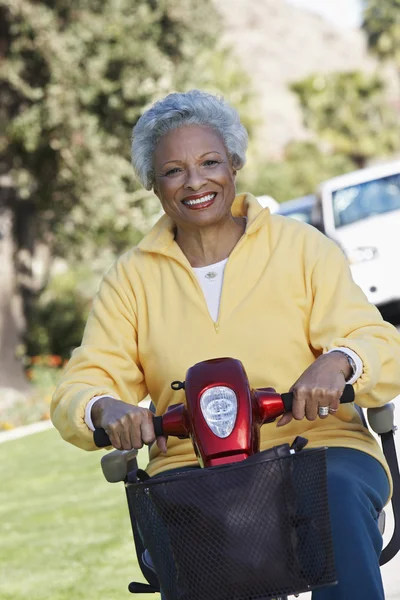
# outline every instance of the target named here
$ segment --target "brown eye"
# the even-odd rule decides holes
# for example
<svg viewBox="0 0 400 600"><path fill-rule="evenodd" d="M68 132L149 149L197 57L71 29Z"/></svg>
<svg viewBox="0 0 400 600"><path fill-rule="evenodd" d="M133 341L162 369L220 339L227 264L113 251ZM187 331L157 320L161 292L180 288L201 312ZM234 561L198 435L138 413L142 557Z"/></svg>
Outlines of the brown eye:
<svg viewBox="0 0 400 600"><path fill-rule="evenodd" d="M181 170L177 167L176 167L172 169L171 169L164 174L167 176L175 174Z"/></svg>

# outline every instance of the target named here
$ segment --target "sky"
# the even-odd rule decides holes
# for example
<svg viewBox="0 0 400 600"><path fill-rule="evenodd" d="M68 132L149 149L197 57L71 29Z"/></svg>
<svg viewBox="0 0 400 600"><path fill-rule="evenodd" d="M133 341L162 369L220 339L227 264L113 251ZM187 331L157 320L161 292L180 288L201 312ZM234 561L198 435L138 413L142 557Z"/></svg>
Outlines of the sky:
<svg viewBox="0 0 400 600"><path fill-rule="evenodd" d="M287 0L288 3L304 8L306 8L323 16L340 27L347 28L355 28L361 23L361 0Z"/></svg>

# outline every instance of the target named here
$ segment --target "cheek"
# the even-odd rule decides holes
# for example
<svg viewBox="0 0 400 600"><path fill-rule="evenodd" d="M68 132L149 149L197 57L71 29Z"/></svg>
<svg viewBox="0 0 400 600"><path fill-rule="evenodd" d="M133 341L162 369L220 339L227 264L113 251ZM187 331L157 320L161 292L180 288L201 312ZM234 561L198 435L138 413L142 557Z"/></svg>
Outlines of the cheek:
<svg viewBox="0 0 400 600"><path fill-rule="evenodd" d="M236 176L236 172L229 166L225 164L223 169L221 172L221 178L225 179L226 184L227 183L234 184L235 182Z"/></svg>
<svg viewBox="0 0 400 600"><path fill-rule="evenodd" d="M163 181L161 182L157 182L157 190L156 194L162 203L168 202L168 200L171 196L171 187L172 187L168 181Z"/></svg>
<svg viewBox="0 0 400 600"><path fill-rule="evenodd" d="M171 211L175 211L179 203L175 199L175 189L171 189L171 186L165 185L158 188L158 197L163 208L166 213L170 213Z"/></svg>
<svg viewBox="0 0 400 600"><path fill-rule="evenodd" d="M227 187L230 188L235 189L236 181L236 177L234 173L228 172L229 173L225 173L224 182L223 184Z"/></svg>

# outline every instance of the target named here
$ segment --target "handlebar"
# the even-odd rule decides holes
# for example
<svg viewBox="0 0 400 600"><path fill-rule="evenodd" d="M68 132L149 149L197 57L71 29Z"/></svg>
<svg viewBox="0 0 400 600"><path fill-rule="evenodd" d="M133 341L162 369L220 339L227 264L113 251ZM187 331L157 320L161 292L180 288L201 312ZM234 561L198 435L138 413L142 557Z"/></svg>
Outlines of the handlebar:
<svg viewBox="0 0 400 600"><path fill-rule="evenodd" d="M353 386L348 384L347 384L344 389L343 393L340 399L340 403L343 404L350 403L354 402L355 395ZM281 394L281 397L285 408L285 412L291 412L292 408L294 396L293 392L290 392Z"/></svg>
<svg viewBox="0 0 400 600"><path fill-rule="evenodd" d="M94 442L97 447L102 448L112 445L108 435L104 429L96 429L94 432ZM342 396L340 399L341 404L353 402L355 396L353 387L350 385L346 385ZM291 392L281 394L281 398L284 406L284 412L290 412L292 408L294 396L295 395ZM158 437L165 435L163 427L163 416L153 416L153 422L155 434ZM171 433L171 435L180 435L175 433Z"/></svg>
<svg viewBox="0 0 400 600"><path fill-rule="evenodd" d="M101 428L95 429L94 434L94 442L97 447L101 448L106 447L112 445L109 437L105 430ZM156 437L164 436L162 421L163 416L153 416L153 424Z"/></svg>

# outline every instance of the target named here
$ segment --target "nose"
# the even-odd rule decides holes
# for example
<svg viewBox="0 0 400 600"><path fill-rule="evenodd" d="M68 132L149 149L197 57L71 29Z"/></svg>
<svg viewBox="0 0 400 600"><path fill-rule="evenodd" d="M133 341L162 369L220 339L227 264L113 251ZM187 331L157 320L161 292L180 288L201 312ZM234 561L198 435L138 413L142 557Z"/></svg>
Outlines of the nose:
<svg viewBox="0 0 400 600"><path fill-rule="evenodd" d="M187 170L186 174L186 178L184 186L186 189L190 189L194 191L198 191L206 183L206 179L200 168L192 167Z"/></svg>

